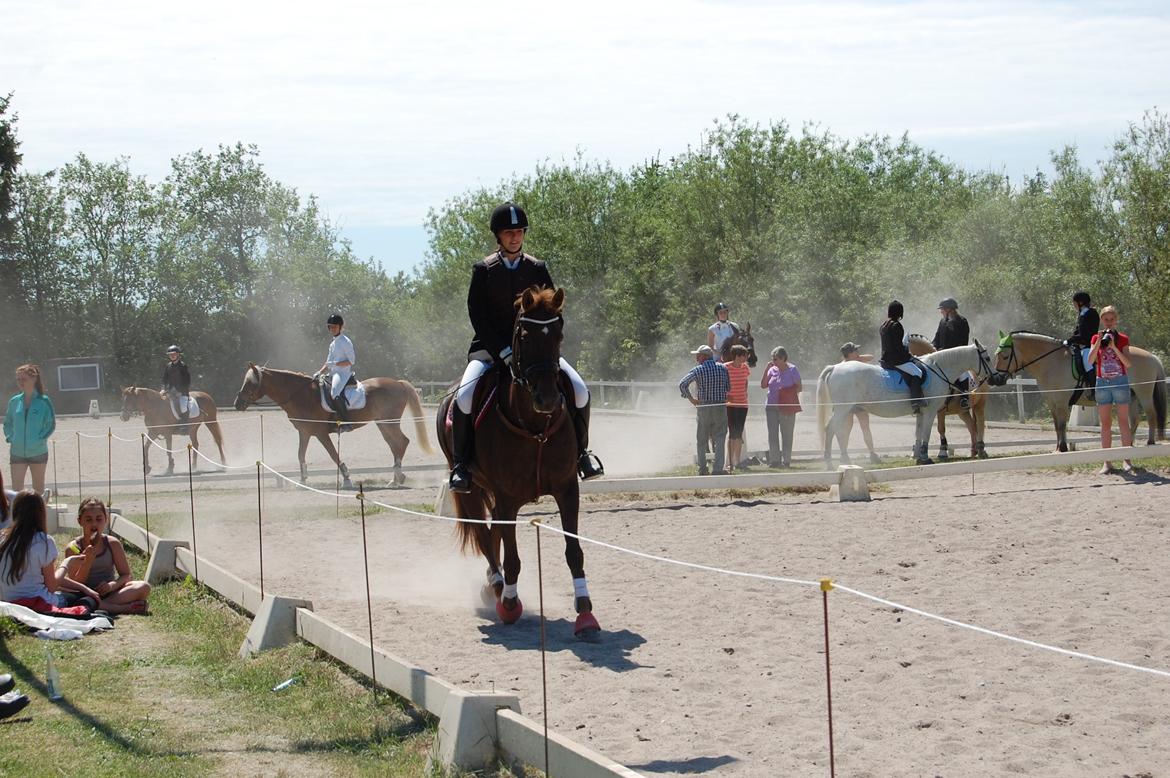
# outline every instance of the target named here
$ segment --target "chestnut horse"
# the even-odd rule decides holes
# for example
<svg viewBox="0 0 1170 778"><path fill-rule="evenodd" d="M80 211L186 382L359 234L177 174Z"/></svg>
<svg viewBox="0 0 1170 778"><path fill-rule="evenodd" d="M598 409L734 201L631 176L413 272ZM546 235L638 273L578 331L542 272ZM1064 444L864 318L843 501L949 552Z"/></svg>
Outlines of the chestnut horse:
<svg viewBox="0 0 1170 778"><path fill-rule="evenodd" d="M242 411L266 395L285 411L299 435L298 457L301 482L307 479L306 452L310 438L316 438L334 461L343 477L345 488L352 488L347 466L342 462L329 434L338 430L337 415L322 408L320 388L312 377L302 373L259 366L250 363L234 404L237 410ZM363 380L367 399L364 408L349 410L348 430L374 422L394 454L394 483L399 486L406 480L401 468L403 456L411 440L400 429L404 411L408 406L414 418L420 446L426 454L432 451L428 440L417 390L408 381L382 377Z"/></svg>
<svg viewBox="0 0 1170 778"><path fill-rule="evenodd" d="M971 442L971 458L988 458L985 446L986 403L990 390L988 382L981 382L968 394L969 402L969 409L962 409L959 394L951 395L937 415L937 427L940 437L939 460L949 459L949 448L947 440L945 419L947 415L959 415L969 431ZM919 357L936 352L932 342L923 335L911 334L909 338L909 350L913 356Z"/></svg>
<svg viewBox="0 0 1170 778"><path fill-rule="evenodd" d="M558 364L563 333L564 289L553 290L530 287L519 296L511 346L513 355L510 372L493 371L498 378L494 407L483 411L475 435L471 493L451 494L458 518L476 521L457 523L463 550L472 548L486 558L489 567L487 585L494 591L496 613L508 625L519 620L523 609L516 590L520 567L514 522L521 507L546 494L554 497L558 506L563 530L574 535L578 532L579 492L577 469L577 441L560 384ZM593 639L600 631L586 587L582 546L576 537L565 535L565 557L574 582L576 613L575 633L582 639ZM452 462L452 438L446 424L452 393L441 402L437 416L438 438L450 466ZM490 510L492 524L482 523ZM482 380L491 381L494 373L486 373ZM504 547L501 573L500 544Z"/></svg>
<svg viewBox="0 0 1170 778"><path fill-rule="evenodd" d="M166 438L168 468L165 475L173 475L172 435L187 435L194 449L199 450L198 429L201 424L206 424L218 448L221 462L224 461L223 439L217 418L217 410L213 398L205 392L193 391L189 393L199 406L200 414L189 419L186 425L175 418L169 398L157 390L134 386L121 388L122 404L121 419L127 422L132 414L142 413L147 430L147 439ZM150 473L149 456L150 441L143 440L144 470ZM197 469L197 459L192 466Z"/></svg>

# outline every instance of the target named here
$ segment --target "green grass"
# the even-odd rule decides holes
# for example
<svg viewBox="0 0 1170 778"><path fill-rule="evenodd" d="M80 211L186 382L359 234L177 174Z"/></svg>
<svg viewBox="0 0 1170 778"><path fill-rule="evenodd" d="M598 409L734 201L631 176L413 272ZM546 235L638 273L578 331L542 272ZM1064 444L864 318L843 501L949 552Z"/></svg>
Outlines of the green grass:
<svg viewBox="0 0 1170 778"><path fill-rule="evenodd" d="M434 740L436 721L389 692L376 690L306 644L298 643L245 660L236 655L248 629L249 619L190 579L157 586L151 596L151 617L121 617L112 632L63 643L37 640L15 622L0 619L0 665L15 676L19 688L30 696L31 704L18 716L0 723L0 775L175 776L218 774L425 776L427 757ZM50 703L44 686L46 650L53 651L65 699ZM299 680L290 687L274 694L272 687L293 676ZM131 560L140 576L146 561L135 554ZM508 769L499 765L490 775L513 776Z"/></svg>

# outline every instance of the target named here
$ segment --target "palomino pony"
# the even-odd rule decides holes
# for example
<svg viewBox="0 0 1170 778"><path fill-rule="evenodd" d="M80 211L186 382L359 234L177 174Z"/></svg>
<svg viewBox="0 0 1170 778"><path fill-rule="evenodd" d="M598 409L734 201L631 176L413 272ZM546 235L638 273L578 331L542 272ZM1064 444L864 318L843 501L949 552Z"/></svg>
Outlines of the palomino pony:
<svg viewBox="0 0 1170 778"><path fill-rule="evenodd" d="M1024 331L1015 331L1006 335L1001 332L996 357L996 373L1006 378L1023 371L1035 378L1053 417L1059 452L1068 451L1067 430L1070 415L1069 403L1077 382L1074 376L1071 351L1062 341L1048 336ZM1128 372L1132 390L1146 413L1148 424L1148 446L1165 439L1167 396L1165 368L1157 357L1144 349L1130 346L1131 367ZM1129 404L1131 427L1135 434L1140 413L1135 402ZM1092 405L1083 394L1078 404Z"/></svg>
<svg viewBox="0 0 1170 778"><path fill-rule="evenodd" d="M832 438L837 437L842 462L848 463L849 459L843 434L846 419L852 411L860 408L874 415L889 417L901 416L913 413L907 388L899 383L897 390L889 388L887 371L877 365L856 361L849 361L828 366L820 374L817 391L817 408L818 428L822 436L826 464L831 463ZM973 345L943 350L924 356L920 360L927 370L924 404L917 416L914 455L917 464L930 464L928 444L933 419L946 403L951 393L958 391L955 383L964 372L971 371L979 378L992 375L989 355L976 339Z"/></svg>
<svg viewBox="0 0 1170 778"><path fill-rule="evenodd" d="M493 393L496 399L478 412L471 493L451 495L459 518L458 531L464 549L473 548L486 559L489 567L485 595L492 589L497 614L504 623L516 623L523 609L516 590L521 564L517 549L515 520L521 507L546 494L555 497L565 535L565 556L574 582L576 617L575 632L581 639L593 639L600 631L587 589L581 544L578 539L579 489L577 470L577 441L560 384L558 363L562 339L564 291L530 287L516 300L517 310L512 339L513 357L509 375L500 370L485 374L482 381L500 377ZM437 416L438 438L450 465L452 461L452 438L446 425L452 394L441 402ZM482 523L490 510L491 524ZM500 552L503 545L502 574Z"/></svg>
<svg viewBox="0 0 1170 778"><path fill-rule="evenodd" d="M730 351L733 345L744 345L748 350L749 354L747 360L749 367L755 368L758 361L754 346L754 337L751 332L751 323L747 322L746 327L741 330L733 324L733 334L722 344L720 357L720 361L727 362L732 360Z"/></svg>
<svg viewBox="0 0 1170 778"><path fill-rule="evenodd" d="M973 391L969 392L969 409L961 408L960 396L956 394L948 397L944 406L937 414L937 426L940 437L939 460L949 459L949 448L946 436L946 415L958 414L969 431L971 442L971 458L987 458L984 437L986 417L985 413L987 400L990 389L987 382L979 382ZM909 338L909 350L913 356L921 357L936 351L930 340L923 335L911 334Z"/></svg>
<svg viewBox="0 0 1170 778"><path fill-rule="evenodd" d="M217 410L213 398L205 392L197 391L190 392L190 396L199 405L200 415L189 418L184 432L183 425L173 414L169 397L157 390L132 386L122 388L122 402L121 419L127 422L132 414L142 413L147 430L146 438L143 443L144 469L148 474L151 470L149 460L150 439L165 437L167 453L168 467L165 475L173 475L172 435L187 435L194 449L199 450L198 429L201 424L206 424L218 448L221 462L224 461L223 439L217 418ZM197 460L192 466L197 468Z"/></svg>
<svg viewBox="0 0 1170 778"><path fill-rule="evenodd" d="M312 377L302 373L258 366L250 363L234 404L235 409L242 411L266 395L285 411L299 435L298 458L302 483L307 479L306 451L310 438L316 438L334 461L343 477L345 488L352 488L347 466L342 461L329 435L339 428L337 415L322 408L319 386ZM367 398L364 408L349 411L348 429L353 429L374 421L394 456L394 483L400 486L406 479L401 469L403 456L411 440L400 429L404 411L408 406L413 416L420 445L426 454L431 452L417 390L407 381L388 378L373 378L363 381Z"/></svg>

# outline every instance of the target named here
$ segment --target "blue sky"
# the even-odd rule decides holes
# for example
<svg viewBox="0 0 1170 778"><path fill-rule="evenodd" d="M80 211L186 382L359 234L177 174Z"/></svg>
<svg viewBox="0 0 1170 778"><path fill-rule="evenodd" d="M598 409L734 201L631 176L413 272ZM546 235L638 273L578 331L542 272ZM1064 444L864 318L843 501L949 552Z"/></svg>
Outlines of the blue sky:
<svg viewBox="0 0 1170 778"><path fill-rule="evenodd" d="M1014 177L1048 166L1048 151L1075 142L1089 163L1107 156L1111 141L1150 107L1168 107L1170 5L1163 3L952 2L829 2L807 3L602 0L588 4L435 2L405 6L382 2L274 3L209 0L198 4L0 1L0 92L14 91L27 169L52 169L83 151L97 160L128 156L135 171L161 179L175 155L239 141L257 144L270 174L306 194L313 193L362 256L375 256L390 272L413 267L425 254L424 215L458 193L577 153L623 167L697 143L713 120L735 112L753 122L817 123L841 136L902 133L970 168L1004 170Z"/></svg>

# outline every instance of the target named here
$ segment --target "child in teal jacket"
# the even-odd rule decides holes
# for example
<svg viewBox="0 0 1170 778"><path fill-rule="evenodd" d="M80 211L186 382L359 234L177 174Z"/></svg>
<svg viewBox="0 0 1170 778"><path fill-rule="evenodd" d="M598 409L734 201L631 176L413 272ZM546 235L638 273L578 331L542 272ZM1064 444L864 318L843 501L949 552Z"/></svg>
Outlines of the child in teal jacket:
<svg viewBox="0 0 1170 778"><path fill-rule="evenodd" d="M16 369L16 380L21 391L9 400L3 423L5 439L10 445L10 462L12 469L12 488L18 491L24 488L25 473L31 469L33 488L39 495L44 492L45 471L48 459L48 439L55 430L55 415L51 400L44 394L39 367L25 364Z"/></svg>

